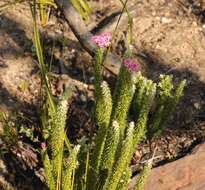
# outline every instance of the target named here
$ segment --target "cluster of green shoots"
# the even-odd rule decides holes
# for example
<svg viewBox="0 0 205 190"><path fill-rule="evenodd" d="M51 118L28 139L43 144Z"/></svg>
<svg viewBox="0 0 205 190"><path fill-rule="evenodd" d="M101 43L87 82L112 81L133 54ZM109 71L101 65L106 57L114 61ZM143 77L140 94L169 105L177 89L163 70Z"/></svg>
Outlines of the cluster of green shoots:
<svg viewBox="0 0 205 190"><path fill-rule="evenodd" d="M95 91L95 117L98 130L94 145L91 149L87 150L80 146L71 144L66 134L66 126L67 114L72 94L72 88L66 89L57 101L53 96L51 90L49 76L45 63L35 17L35 9L33 9L35 46L46 94L46 106L44 106L45 115L42 114L42 126L48 131L46 142L42 143L42 157L48 186L50 190L126 190L132 175L130 164L137 145L146 138L149 131L149 138L154 138L160 135L165 126L170 116L174 111L179 101L182 96L185 85L185 81L180 82L178 86L174 89L172 76L160 75L160 82L157 84L143 76L139 70L139 65L133 61L130 51L126 54L122 64L120 70L115 87L112 94L108 83L103 78L103 66L108 46L109 47L111 38L110 34L104 34L96 36L92 39L97 46L94 64L94 73L95 79L94 83ZM152 160L149 160L145 165L134 188L136 190L142 190L152 166ZM42 23L46 24L46 15L45 8L47 4L55 6L54 1L40 0L40 14ZM88 10L88 5L82 0L71 0L79 12L83 12L82 8ZM150 120L149 116L154 103L155 107L152 111L153 116ZM8 134L13 134L9 130Z"/></svg>
<svg viewBox="0 0 205 190"><path fill-rule="evenodd" d="M66 135L66 122L70 99L72 96L72 89L67 89L61 96L58 101L54 101L49 88L48 78L45 71L38 32L35 28L35 34L36 50L43 76L46 82L48 110L50 131L47 143L42 143L43 161L49 189L54 190L126 190L132 175L130 164L137 145L142 140L146 138L148 129L148 120L151 107L155 102L154 116L151 120L150 129L151 138L158 136L162 131L169 117L173 112L183 92L185 81L182 81L175 89L173 85L172 76L160 75L160 81L157 85L152 81L142 76L139 70L139 65L133 61L131 53L127 53L125 57L119 73L113 94L112 94L108 83L102 79L103 67L106 50L110 43L110 34L103 34L92 39L97 45L94 67L94 73L95 79L94 83L95 91L95 117L98 130L94 145L90 150L85 150L79 145L72 145ZM145 165L134 188L136 190L142 190L153 163L149 160ZM130 110L132 114L133 121L130 121Z"/></svg>
<svg viewBox="0 0 205 190"><path fill-rule="evenodd" d="M39 65L44 83L46 94L46 102L43 112L41 116L43 128L47 130L46 141L42 143L42 156L47 182L50 190L126 190L132 175L130 164L137 145L146 138L149 131L149 138L154 138L160 135L170 116L174 111L182 95L185 84L184 80L174 89L172 76L160 75L160 82L157 84L143 76L140 71L139 65L132 59L132 54L130 50L126 53L117 78L116 84L112 93L108 83L103 78L104 63L106 58L106 53L109 48L111 41L111 35L108 33L93 37L92 42L96 44L96 53L94 61L94 78L95 116L95 120L98 127L98 130L94 145L89 149L84 149L83 146L71 144L66 134L66 126L67 114L72 95L72 88L68 88L57 100L53 97L50 86L49 76L44 59L39 34L35 17L35 9L33 10L34 22L34 32L36 53L39 61ZM143 169L134 188L136 190L142 190L152 166L152 159L145 164ZM151 119L148 115L154 115ZM150 113L152 107L152 114Z"/></svg>

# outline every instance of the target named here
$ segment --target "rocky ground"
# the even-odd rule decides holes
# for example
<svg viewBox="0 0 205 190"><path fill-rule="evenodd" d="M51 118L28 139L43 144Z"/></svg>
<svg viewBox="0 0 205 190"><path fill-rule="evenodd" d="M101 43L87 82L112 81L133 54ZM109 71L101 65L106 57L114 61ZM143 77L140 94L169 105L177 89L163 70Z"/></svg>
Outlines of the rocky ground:
<svg viewBox="0 0 205 190"><path fill-rule="evenodd" d="M155 165L167 168L167 163L185 156L197 145L204 141L205 131L205 38L204 10L205 3L197 1L183 0L159 0L147 1L133 0L128 3L134 18L133 35L136 58L142 66L144 73L147 77L157 81L160 73L173 74L176 82L186 78L187 82L184 96L175 114L171 119L167 129L161 137L152 142L152 147L157 147L157 159ZM33 34L32 19L28 3L22 3L5 10L0 16L0 110L10 113L17 112L22 116L27 116L31 120L28 127L37 130L38 126L37 110L40 105L40 94L41 84L38 66L33 50ZM53 13L45 28L41 28L45 50L46 57L49 62L52 53L54 57L52 67L53 92L58 95L65 86L72 84L76 87L76 97L71 107L69 127L75 129L69 132L71 140L78 139L84 136L92 136L94 127L91 120L91 114L93 102L92 70L90 66L91 58L87 53L83 51L78 42L63 19ZM46 189L38 152L39 138L35 144L22 136L22 139L11 150L9 154L4 154L0 161L0 188L6 189L36 189L37 185L40 189ZM87 24L90 30L96 33L103 31L112 31L115 25L115 17L121 8L120 4L114 1L100 0L99 2L93 1L94 12ZM113 49L120 57L126 48L127 24L121 22ZM149 158L150 147L148 142L143 142L138 148L132 165L133 171L138 171L143 161ZM173 190L177 189L194 190L199 188L185 186L181 188L177 187L156 186L156 190ZM161 169L155 168L151 176L156 174ZM152 185L157 181L147 183ZM172 175L172 171L165 174ZM6 2L1 0L0 5ZM0 146L4 146L1 140Z"/></svg>
<svg viewBox="0 0 205 190"><path fill-rule="evenodd" d="M205 188L205 184L204 182L205 178L204 163L205 163L204 159L205 153L204 155L205 144L202 144L198 146L191 152L191 154L184 157L174 162L165 165L160 167L154 168L151 172L149 178L145 187L145 190L179 190L204 190ZM137 177L134 177L130 183L130 185L129 189L131 190L133 186L137 179Z"/></svg>

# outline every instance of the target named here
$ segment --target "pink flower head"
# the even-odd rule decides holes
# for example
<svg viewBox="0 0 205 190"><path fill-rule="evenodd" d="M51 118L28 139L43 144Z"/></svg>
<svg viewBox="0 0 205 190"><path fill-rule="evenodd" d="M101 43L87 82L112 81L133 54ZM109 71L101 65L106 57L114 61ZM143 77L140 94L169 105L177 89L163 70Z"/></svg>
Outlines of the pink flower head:
<svg viewBox="0 0 205 190"><path fill-rule="evenodd" d="M133 59L129 58L128 58L124 60L123 63L126 68L130 71L135 72L139 71L139 64L136 63Z"/></svg>
<svg viewBox="0 0 205 190"><path fill-rule="evenodd" d="M92 40L93 44L94 43L101 48L105 48L109 46L111 43L111 39L112 37L110 33L104 33L102 34L93 36L91 40Z"/></svg>
<svg viewBox="0 0 205 190"><path fill-rule="evenodd" d="M41 148L44 152L46 148L46 143L44 142L42 142L41 144Z"/></svg>

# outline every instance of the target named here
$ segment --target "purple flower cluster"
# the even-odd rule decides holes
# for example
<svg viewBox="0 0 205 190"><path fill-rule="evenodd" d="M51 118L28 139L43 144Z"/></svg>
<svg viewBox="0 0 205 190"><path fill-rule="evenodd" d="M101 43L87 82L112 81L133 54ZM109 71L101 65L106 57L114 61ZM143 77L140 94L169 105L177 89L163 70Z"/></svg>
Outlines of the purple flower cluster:
<svg viewBox="0 0 205 190"><path fill-rule="evenodd" d="M46 144L47 143L43 142L41 144L41 148L44 152L46 149Z"/></svg>
<svg viewBox="0 0 205 190"><path fill-rule="evenodd" d="M109 46L111 43L111 39L112 37L110 33L104 33L102 34L93 36L91 40L93 40L91 41L97 45L97 46L101 48L105 48Z"/></svg>
<svg viewBox="0 0 205 190"><path fill-rule="evenodd" d="M124 60L123 63L126 68L130 71L132 72L136 72L139 71L139 64L136 63L133 59L129 58L128 58Z"/></svg>

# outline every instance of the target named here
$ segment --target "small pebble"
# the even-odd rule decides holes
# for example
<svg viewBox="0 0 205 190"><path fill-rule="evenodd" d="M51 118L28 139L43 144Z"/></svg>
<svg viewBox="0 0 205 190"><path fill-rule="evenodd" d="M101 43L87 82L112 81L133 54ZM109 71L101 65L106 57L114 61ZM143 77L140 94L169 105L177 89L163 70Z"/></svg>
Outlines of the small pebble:
<svg viewBox="0 0 205 190"><path fill-rule="evenodd" d="M195 104L194 102L194 106L196 109L200 109L200 105L197 101Z"/></svg>
<svg viewBox="0 0 205 190"><path fill-rule="evenodd" d="M161 20L161 22L166 24L171 22L173 20L165 17L162 17Z"/></svg>

